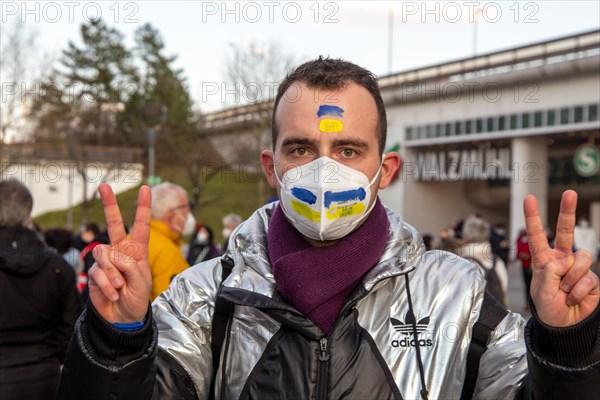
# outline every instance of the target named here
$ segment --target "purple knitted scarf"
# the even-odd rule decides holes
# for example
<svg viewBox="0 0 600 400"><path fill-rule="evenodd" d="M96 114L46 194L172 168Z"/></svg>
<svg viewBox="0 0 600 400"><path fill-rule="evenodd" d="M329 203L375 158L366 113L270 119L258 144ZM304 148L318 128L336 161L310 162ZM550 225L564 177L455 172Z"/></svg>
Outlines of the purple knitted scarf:
<svg viewBox="0 0 600 400"><path fill-rule="evenodd" d="M386 211L378 198L376 204L370 214L360 227L333 245L322 247L312 247L294 227L287 221L280 205L275 209L269 223L268 240L268 250L278 291L286 301L310 319L328 335L347 297L364 275L378 262L388 240L388 229L389 223Z"/></svg>

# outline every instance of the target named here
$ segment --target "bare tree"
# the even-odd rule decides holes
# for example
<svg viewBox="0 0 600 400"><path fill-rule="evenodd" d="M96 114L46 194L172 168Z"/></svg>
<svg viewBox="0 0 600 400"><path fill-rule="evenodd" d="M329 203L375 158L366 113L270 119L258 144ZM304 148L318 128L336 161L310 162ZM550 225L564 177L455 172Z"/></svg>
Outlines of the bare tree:
<svg viewBox="0 0 600 400"><path fill-rule="evenodd" d="M245 46L230 43L231 52L227 61L227 79L235 86L240 103L254 104L273 100L278 84L283 78L287 70L296 64L296 57L285 53L281 44L276 42L262 43L252 42Z"/></svg>
<svg viewBox="0 0 600 400"><path fill-rule="evenodd" d="M1 50L0 61L0 71L2 78L2 94L0 130L0 139L3 143L8 139L7 135L15 126L21 116L22 104L21 87L28 82L31 74L31 66L27 63L27 59L35 49L35 42L36 32L25 30L25 25L16 20L11 25L0 25Z"/></svg>
<svg viewBox="0 0 600 400"><path fill-rule="evenodd" d="M226 64L227 77L230 83L235 87L238 103L257 106L248 108L250 115L248 125L254 139L249 147L243 150L253 160L259 160L260 152L269 144L270 113L264 110L273 108L270 104L274 99L278 85L288 70L294 66L298 61L295 56L286 53L281 43L274 42L262 43L252 42L245 46L230 43L231 51ZM258 199L262 205L265 201L265 181L262 177L258 181Z"/></svg>

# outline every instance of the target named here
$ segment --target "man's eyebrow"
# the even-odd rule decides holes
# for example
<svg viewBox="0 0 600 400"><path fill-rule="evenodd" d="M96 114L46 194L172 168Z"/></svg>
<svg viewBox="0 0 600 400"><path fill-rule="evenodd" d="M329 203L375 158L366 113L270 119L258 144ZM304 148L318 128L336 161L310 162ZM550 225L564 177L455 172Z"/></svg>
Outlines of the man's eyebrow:
<svg viewBox="0 0 600 400"><path fill-rule="evenodd" d="M336 147L349 146L365 149L369 149L369 144L365 141L354 139L339 139L334 141L332 145Z"/></svg>
<svg viewBox="0 0 600 400"><path fill-rule="evenodd" d="M303 137L287 137L282 143L281 147L286 147L296 145L305 145L316 146L317 143L316 140Z"/></svg>

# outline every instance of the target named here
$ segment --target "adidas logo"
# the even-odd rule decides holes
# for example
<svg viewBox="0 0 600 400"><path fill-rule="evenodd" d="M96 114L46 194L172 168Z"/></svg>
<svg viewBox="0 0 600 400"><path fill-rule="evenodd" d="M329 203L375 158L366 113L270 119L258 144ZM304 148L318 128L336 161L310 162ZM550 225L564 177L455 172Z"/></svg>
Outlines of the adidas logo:
<svg viewBox="0 0 600 400"><path fill-rule="evenodd" d="M400 333L406 337L400 340L393 340L391 343L392 347L415 347L417 340L420 347L429 347L433 346L432 339L419 339L418 336L427 331L430 320L429 316L421 319L417 322L413 314L409 310L405 317L406 323L394 318L390 318L390 321L393 326L395 331ZM414 336L415 326L416 324L416 330L417 336L411 339L410 336Z"/></svg>
<svg viewBox="0 0 600 400"><path fill-rule="evenodd" d="M396 331L401 333L405 335L411 335L414 333L413 322L416 320L410 311L405 316L406 323L394 318L389 318ZM416 329L418 335L426 331L431 317L426 317L416 322Z"/></svg>

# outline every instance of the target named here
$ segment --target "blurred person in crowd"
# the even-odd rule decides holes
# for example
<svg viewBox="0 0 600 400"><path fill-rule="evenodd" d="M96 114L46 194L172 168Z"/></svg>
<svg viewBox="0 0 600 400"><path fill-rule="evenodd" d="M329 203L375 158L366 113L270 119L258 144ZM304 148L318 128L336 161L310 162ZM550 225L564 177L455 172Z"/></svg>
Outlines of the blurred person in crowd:
<svg viewBox="0 0 600 400"><path fill-rule="evenodd" d="M318 58L291 70L281 83L275 97L272 118L272 148L261 153L261 162L270 186L278 190L281 201L261 207L232 234L227 254L180 273L150 307L147 298L151 288L147 251L151 201L150 187L140 187L136 220L129 238L125 236L116 199L108 183L99 187L112 244L101 248L91 272L90 301L78 324L61 379L60 398L78 400L90 392L102 399L204 399L208 398L367 399L508 399L589 398L600 391L599 284L584 253L570 253L577 194L567 190L562 196L555 250L548 247L535 197L524 198L524 213L536 268L532 285L532 317L528 323L517 313L509 311L486 291L486 281L473 263L445 252L426 252L419 233L379 201L378 191L387 188L401 165L398 152L386 152L387 115L374 74L344 59ZM446 327L454 327L451 340L444 335Z"/></svg>
<svg viewBox="0 0 600 400"><path fill-rule="evenodd" d="M453 229L454 233L454 237L459 240L461 240L465 237L463 236L464 228L464 224L466 220L474 218L481 218L481 214L474 212L472 212L468 214L466 218L457 221L453 224L451 228Z"/></svg>
<svg viewBox="0 0 600 400"><path fill-rule="evenodd" d="M433 245L433 236L430 234L423 234L422 237L426 250L431 250L434 248Z"/></svg>
<svg viewBox="0 0 600 400"><path fill-rule="evenodd" d="M506 298L508 287L508 275L503 260L493 253L491 245L489 241L490 235L490 224L482 218L473 215L464 220L462 231L463 239L466 242L461 246L459 255L464 258L472 262L479 267L485 278L487 283L486 288L499 302L506 304Z"/></svg>
<svg viewBox="0 0 600 400"><path fill-rule="evenodd" d="M440 231L440 237L439 250L447 251L456 254L458 254L461 246L463 242L462 239L456 237L456 231L454 228L455 225L452 225L446 228L445 228Z"/></svg>
<svg viewBox="0 0 600 400"><path fill-rule="evenodd" d="M222 233L223 238L222 253L224 253L227 251L229 244L229 239L231 235L235 228L243 222L243 218L236 214L232 213L223 217L222 222L223 226Z"/></svg>
<svg viewBox="0 0 600 400"><path fill-rule="evenodd" d="M22 183L15 179L0 181L0 399L19 400L23 399L40 400L55 398L60 371L76 319L80 312L81 306L75 286L75 273L72 267L55 251L39 240L37 234L26 227L33 205L31 193Z"/></svg>
<svg viewBox="0 0 600 400"><path fill-rule="evenodd" d="M506 236L507 234L505 226L503 223L496 223L492 228L490 234L490 241L492 248L492 252L500 258L503 262L507 269L509 265L509 253L510 243Z"/></svg>
<svg viewBox="0 0 600 400"><path fill-rule="evenodd" d="M516 243L516 259L520 262L522 270L525 287L525 310L529 310L529 302L532 278L533 274L532 265L531 266L532 261L531 252L529 244L529 240L525 229L521 229L519 232ZM549 236L545 233L547 237Z"/></svg>
<svg viewBox="0 0 600 400"><path fill-rule="evenodd" d="M554 231L553 231L548 227L546 226L544 230L550 247L553 248L554 248L555 244L554 242L555 240L555 236ZM575 252L575 246L573 245L572 251Z"/></svg>
<svg viewBox="0 0 600 400"><path fill-rule="evenodd" d="M150 235L148 247L148 256L152 281L152 289L150 295L151 302L167 289L173 277L189 267L188 263L181 253L181 249L183 242L183 237L193 233L196 224L185 189L170 182L164 182L152 187L152 203L150 229Z"/></svg>
<svg viewBox="0 0 600 400"><path fill-rule="evenodd" d="M103 241L100 233L100 229L98 225L94 222L89 222L82 225L79 230L79 234L74 237L73 242L73 246L80 251L81 251L89 244L94 242L107 243L107 241Z"/></svg>
<svg viewBox="0 0 600 400"><path fill-rule="evenodd" d="M40 226L34 221L32 216L30 216L24 226L31 230L31 231L35 233L39 240L43 242L45 241L44 234Z"/></svg>
<svg viewBox="0 0 600 400"><path fill-rule="evenodd" d="M45 241L47 245L55 249L75 270L76 274L79 274L83 269L83 263L79 256L81 252L71 245L73 236L69 230L62 228L50 228L45 231L44 234Z"/></svg>
<svg viewBox="0 0 600 400"><path fill-rule="evenodd" d="M82 225L80 231L80 235L76 237L75 241L81 248L79 255L80 262L83 264L83 270L78 274L77 281L77 288L82 297L82 301L86 302L88 298L88 274L95 261L93 255L93 251L99 244L109 244L105 234L103 235L97 223L91 222Z"/></svg>
<svg viewBox="0 0 600 400"><path fill-rule="evenodd" d="M187 261L190 266L195 265L201 262L220 256L221 253L214 241L214 235L212 230L209 226L202 224L198 224L197 228L190 239Z"/></svg>
<svg viewBox="0 0 600 400"><path fill-rule="evenodd" d="M574 247L578 250L582 249L587 250L590 254L592 258L593 263L595 263L597 259L599 242L595 229L591 226L586 215L579 218L579 219L574 231Z"/></svg>

